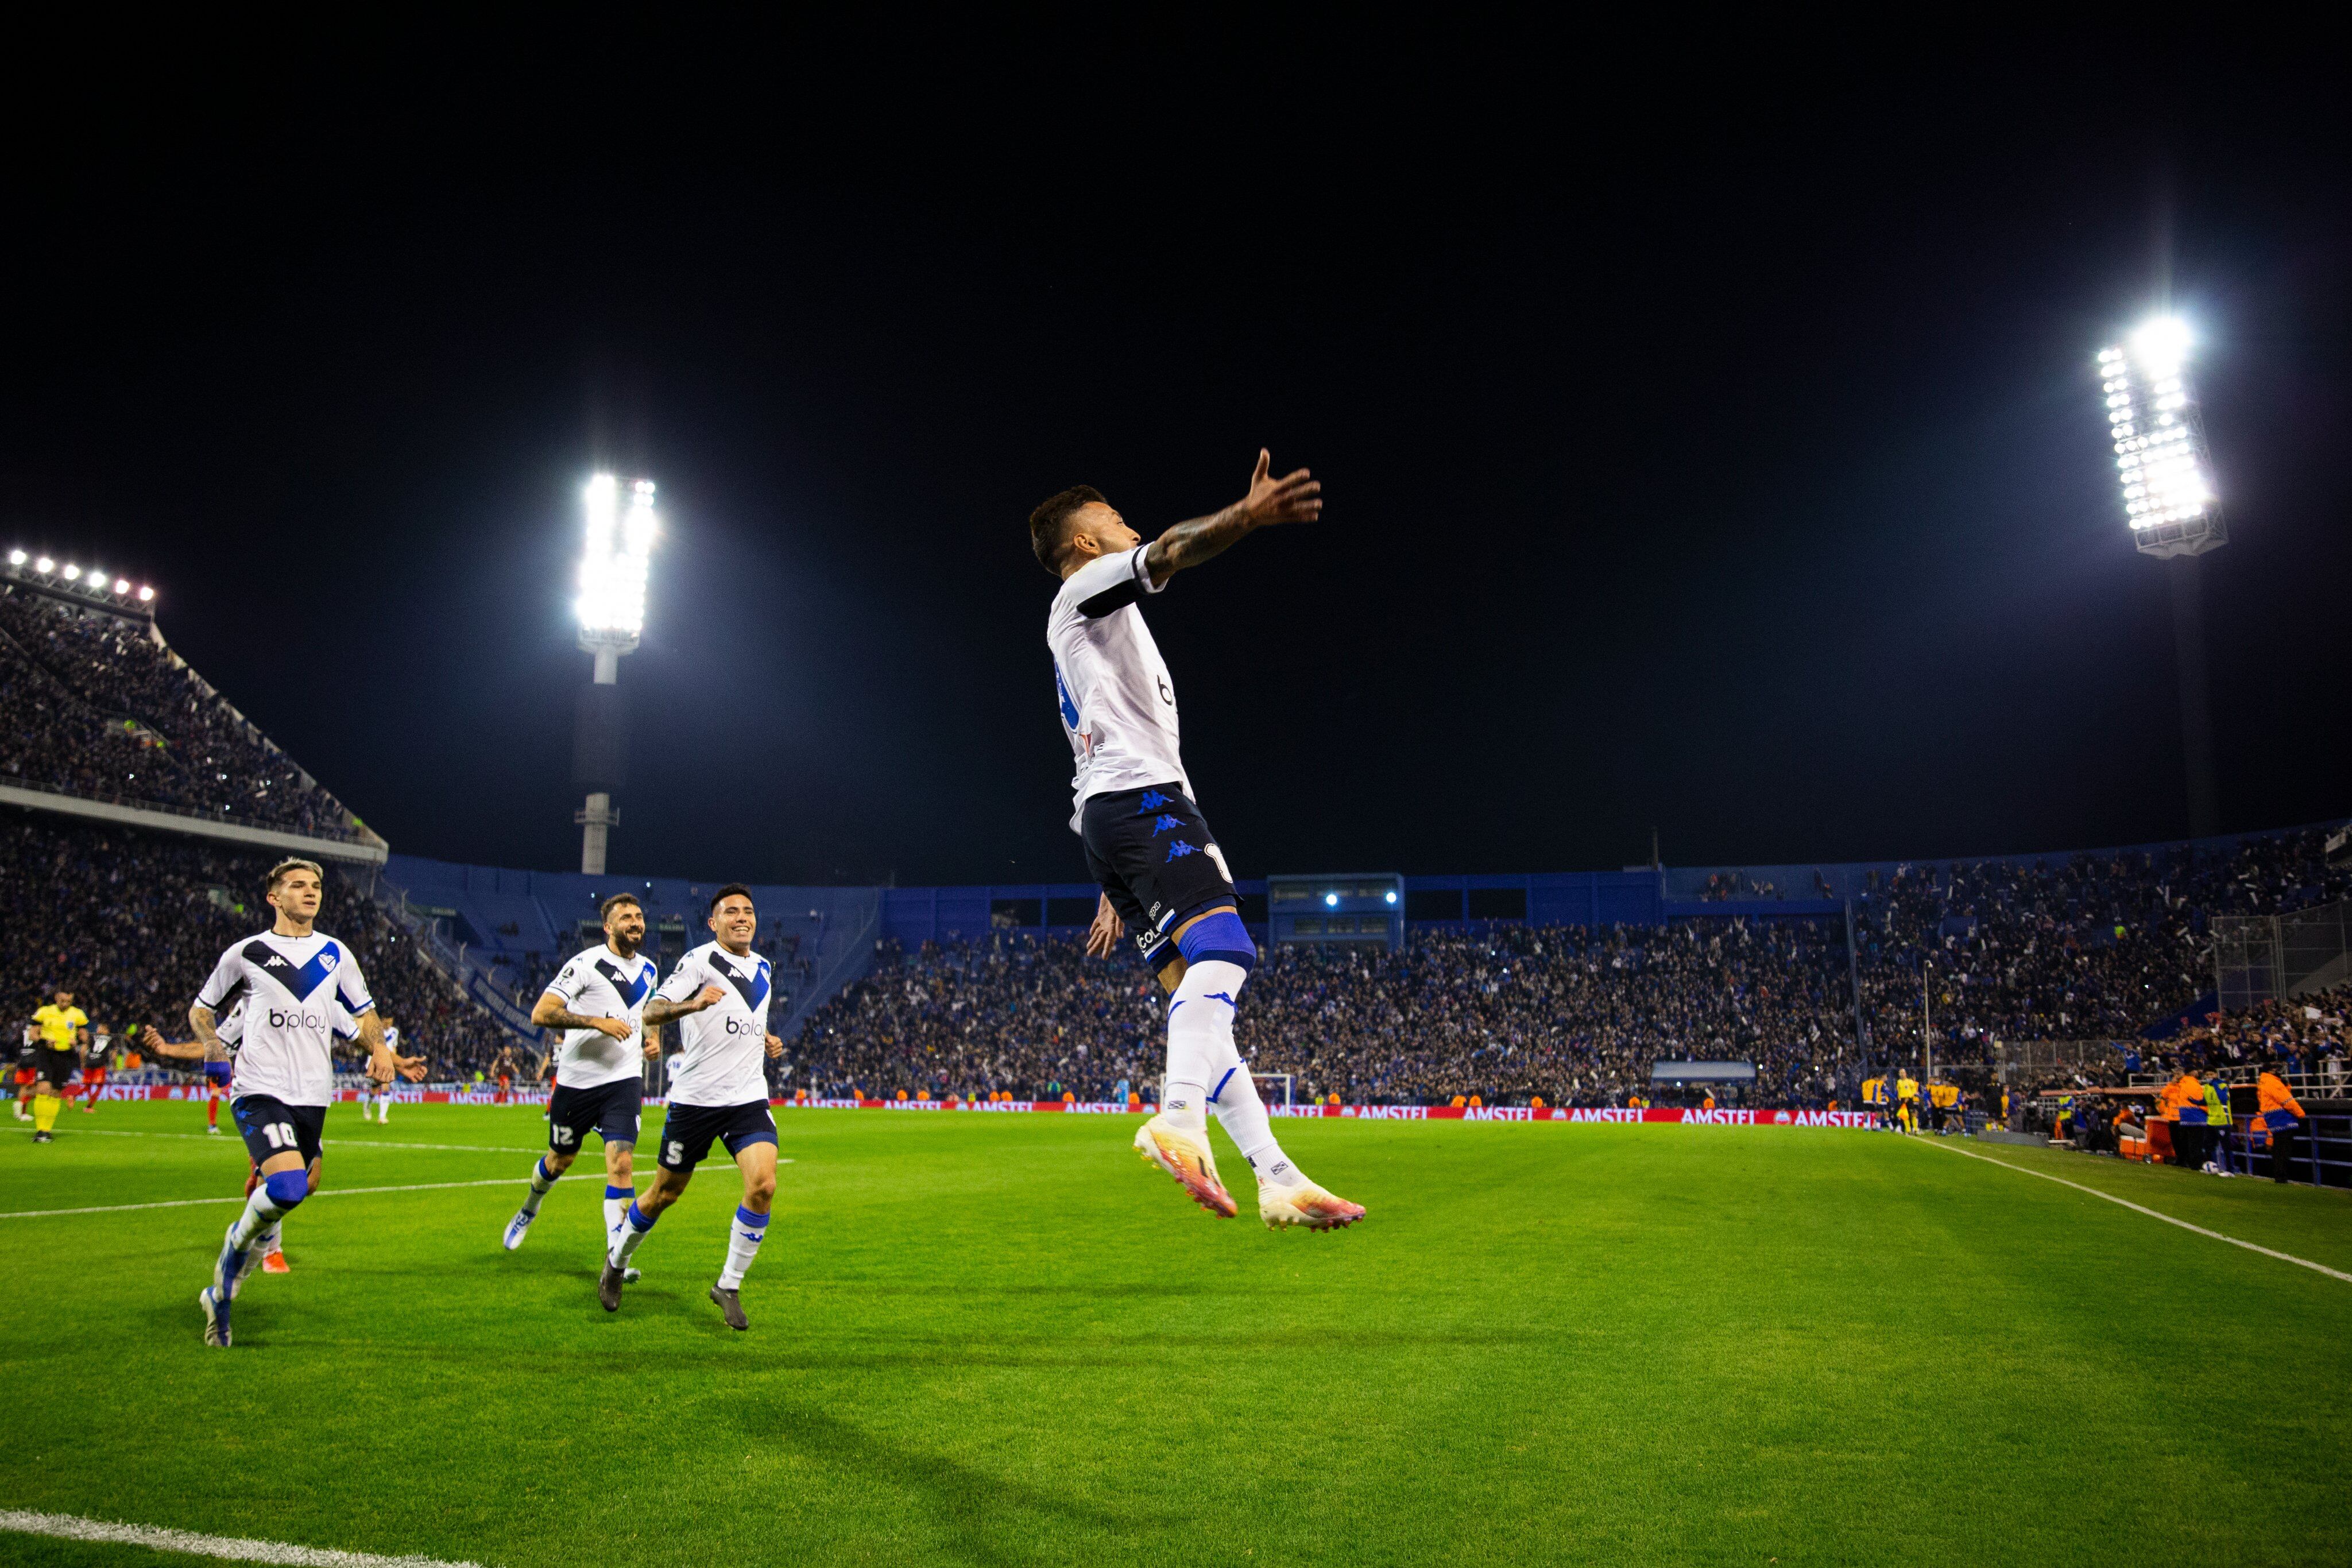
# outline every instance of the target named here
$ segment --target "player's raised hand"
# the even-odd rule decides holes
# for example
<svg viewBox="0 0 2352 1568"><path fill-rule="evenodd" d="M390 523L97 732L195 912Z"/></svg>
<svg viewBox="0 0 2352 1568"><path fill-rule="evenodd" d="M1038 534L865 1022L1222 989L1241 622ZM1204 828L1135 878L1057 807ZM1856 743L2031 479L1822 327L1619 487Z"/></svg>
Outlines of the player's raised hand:
<svg viewBox="0 0 2352 1568"><path fill-rule="evenodd" d="M1318 519L1322 507L1319 482L1312 479L1308 469L1301 468L1277 479L1270 477L1270 451L1262 447L1242 507L1253 526L1308 521Z"/></svg>
<svg viewBox="0 0 2352 1568"><path fill-rule="evenodd" d="M412 1082L422 1082L426 1075L425 1059L420 1055L413 1057L394 1057L399 1074Z"/></svg>
<svg viewBox="0 0 2352 1568"><path fill-rule="evenodd" d="M1097 911L1087 936L1085 950L1087 956L1095 957L1109 957L1124 931L1124 925L1107 895L1099 895Z"/></svg>

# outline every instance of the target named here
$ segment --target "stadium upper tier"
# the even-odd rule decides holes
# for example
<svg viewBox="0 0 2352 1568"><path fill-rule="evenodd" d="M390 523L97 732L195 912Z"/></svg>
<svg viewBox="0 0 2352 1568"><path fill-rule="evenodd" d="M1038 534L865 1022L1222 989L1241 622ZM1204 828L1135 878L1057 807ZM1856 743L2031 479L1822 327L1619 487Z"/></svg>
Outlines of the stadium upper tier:
<svg viewBox="0 0 2352 1568"><path fill-rule="evenodd" d="M0 784L129 807L278 829L314 838L380 843L344 806L225 700L165 643L152 617L133 608L82 602L11 569L0 581L0 706L10 720L0 734Z"/></svg>

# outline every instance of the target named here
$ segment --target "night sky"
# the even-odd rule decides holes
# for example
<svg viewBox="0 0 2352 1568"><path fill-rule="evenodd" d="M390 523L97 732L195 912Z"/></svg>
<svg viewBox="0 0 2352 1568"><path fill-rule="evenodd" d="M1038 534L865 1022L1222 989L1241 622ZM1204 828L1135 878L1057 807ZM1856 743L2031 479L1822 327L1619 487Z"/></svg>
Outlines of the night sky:
<svg viewBox="0 0 2352 1568"><path fill-rule="evenodd" d="M1147 606L1182 700L1188 768L1235 873L1606 869L1647 859L1654 827L1669 863L1755 863L2028 851L2178 837L2187 827L2169 596L2162 567L2134 553L2114 487L2093 353L2166 295L2199 332L2198 376L2234 541L2204 563L2225 830L2281 826L2352 812L2345 768L2352 225L2341 61L2200 36L2166 58L2032 37L1868 62L1841 36L1727 40L1705 62L1676 39L1224 32L1174 21L1115 38L588 37L552 53L519 40L373 39L294 61L117 77L18 139L10 161L9 348L0 365L0 538L153 581L168 639L400 851L505 865L575 868L571 597L582 479L596 465L657 479L665 515L644 648L623 663L636 732L615 870L833 883L1083 880L1043 625L1054 585L1028 553L1025 513L1051 490L1092 482L1145 533L1237 499L1259 444L1327 482L1326 520L1253 537Z"/></svg>

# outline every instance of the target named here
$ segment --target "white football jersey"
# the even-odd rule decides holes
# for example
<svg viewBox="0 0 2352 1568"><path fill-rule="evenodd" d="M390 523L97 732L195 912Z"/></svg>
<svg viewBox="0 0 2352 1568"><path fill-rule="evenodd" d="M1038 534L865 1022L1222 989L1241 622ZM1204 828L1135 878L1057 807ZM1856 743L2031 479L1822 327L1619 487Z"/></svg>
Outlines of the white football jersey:
<svg viewBox="0 0 2352 1568"><path fill-rule="evenodd" d="M1189 798L1193 795L1180 758L1178 709L1170 674L1137 605L1142 595L1158 592L1144 564L1145 545L1093 561L1066 580L1049 612L1048 642L1054 658L1059 714L1075 761L1073 832L1080 830L1077 809L1093 795L1173 783Z"/></svg>
<svg viewBox="0 0 2352 1568"><path fill-rule="evenodd" d="M643 1010L658 979L656 965L642 952L625 959L601 943L573 956L547 988L576 1016L625 1019L632 1027L627 1040L616 1040L593 1029L566 1030L558 1051L556 1082L560 1086L583 1089L640 1077L643 1068Z"/></svg>
<svg viewBox="0 0 2352 1568"><path fill-rule="evenodd" d="M717 1108L766 1101L770 1095L764 1071L768 1009L772 991L770 962L755 951L738 957L714 940L688 951L656 994L669 1001L689 1001L706 986L717 986L726 996L712 1007L675 1019L681 1049L670 1062L670 1103Z"/></svg>
<svg viewBox="0 0 2352 1568"><path fill-rule="evenodd" d="M333 1097L331 1041L338 1030L339 1010L355 1019L374 1009L357 960L334 938L315 931L307 937L285 937L268 931L226 949L194 999L218 1017L242 1000L245 1010L231 1089L232 1095L268 1094L289 1105L326 1105Z"/></svg>

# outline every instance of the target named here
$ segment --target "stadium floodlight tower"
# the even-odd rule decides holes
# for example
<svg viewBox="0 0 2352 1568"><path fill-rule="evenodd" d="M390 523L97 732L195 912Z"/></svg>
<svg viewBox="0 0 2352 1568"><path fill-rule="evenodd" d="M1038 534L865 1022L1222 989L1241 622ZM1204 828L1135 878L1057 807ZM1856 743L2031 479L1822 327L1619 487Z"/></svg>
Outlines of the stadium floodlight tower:
<svg viewBox="0 0 2352 1568"><path fill-rule="evenodd" d="M573 819L583 829L582 872L600 875L605 873L609 831L620 821L611 792L625 784L628 725L617 682L619 659L638 648L643 630L649 554L657 528L652 481L640 478L630 483L625 511L621 505L621 483L611 474L598 474L585 486L586 533L576 606L579 646L594 657L593 683L581 693L576 716L573 766L574 783L587 787L585 803Z"/></svg>
<svg viewBox="0 0 2352 1568"><path fill-rule="evenodd" d="M2205 838L2218 831L2218 791L2214 767L2198 558L2228 543L2227 523L2188 367L2195 341L2186 321L2161 314L2144 322L2122 341L2099 350L2098 363L2126 514L2139 552L2169 561L2191 837Z"/></svg>

